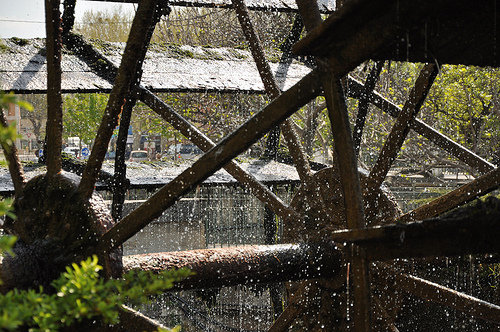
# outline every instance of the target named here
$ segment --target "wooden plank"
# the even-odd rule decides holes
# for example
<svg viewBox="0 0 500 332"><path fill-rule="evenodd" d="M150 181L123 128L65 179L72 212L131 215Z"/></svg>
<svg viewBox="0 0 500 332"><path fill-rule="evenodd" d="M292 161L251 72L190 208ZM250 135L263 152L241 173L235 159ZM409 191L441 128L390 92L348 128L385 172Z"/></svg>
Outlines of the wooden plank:
<svg viewBox="0 0 500 332"><path fill-rule="evenodd" d="M62 159L61 155L62 145L62 132L63 116L61 86L61 76L62 72L61 65L62 46L60 13L59 8L60 4L60 0L45 0L45 10L47 43L46 47L47 51L47 114L46 131L47 145L45 151L47 163L47 175L52 176L61 172L62 166Z"/></svg>
<svg viewBox="0 0 500 332"><path fill-rule="evenodd" d="M396 224L362 229L337 231L332 234L331 239L340 242L354 243L365 248L367 257L370 261L377 260L388 260L400 258L451 256L473 254L495 253L500 251L500 243L497 239L500 235L500 200L490 197L485 202L477 201L472 207L466 206L456 210L445 216L406 224Z"/></svg>
<svg viewBox="0 0 500 332"><path fill-rule="evenodd" d="M482 66L498 66L500 62L500 54L494 50L499 49L500 41L496 37L499 33L499 26L495 22L500 10L491 0L481 0L472 2L467 0L454 1L448 0L356 0L348 2L331 16L319 27L310 33L293 48L297 54L309 54L327 56L334 68L351 63L353 67L360 63L359 59L390 60L420 62L436 62L440 64L460 64Z"/></svg>
<svg viewBox="0 0 500 332"><path fill-rule="evenodd" d="M345 98L340 80L343 75L338 72L333 71L331 66L322 58L317 58L316 61L319 71L321 83L324 89L328 113L330 119L342 186L348 228L361 228L365 227L364 209L362 199L362 194L357 166L354 143L351 132L348 112L345 102ZM350 245L348 258L352 271L354 301L353 314L354 330L367 332L371 330L371 296L368 263L365 257L364 249L354 245ZM321 25L322 20L318 9L313 0L298 0L297 2L306 27L309 32L316 27Z"/></svg>

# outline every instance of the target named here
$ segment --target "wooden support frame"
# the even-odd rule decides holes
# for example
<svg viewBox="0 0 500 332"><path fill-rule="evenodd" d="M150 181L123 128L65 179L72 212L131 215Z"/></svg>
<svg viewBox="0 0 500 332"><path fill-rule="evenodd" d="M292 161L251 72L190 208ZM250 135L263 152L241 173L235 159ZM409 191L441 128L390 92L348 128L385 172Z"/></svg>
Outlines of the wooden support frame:
<svg viewBox="0 0 500 332"><path fill-rule="evenodd" d="M353 132L353 137L356 154L358 157L360 148L363 131L366 119L368 113L368 109L369 103L367 98L362 98L359 102L358 111ZM374 64L370 72L365 81L363 95L369 95L373 90L383 67L384 63L383 61L378 61L374 63Z"/></svg>
<svg viewBox="0 0 500 332"><path fill-rule="evenodd" d="M141 101L142 101L165 120L201 149L206 152L216 145L209 138L183 118L166 104L153 94L144 88L136 87L135 90L138 94ZM253 176L242 169L236 162L232 160L223 167L242 184L246 185L255 196L265 204L277 215L285 221L290 218L299 219L300 217L297 212L285 205L271 190L261 183Z"/></svg>
<svg viewBox="0 0 500 332"><path fill-rule="evenodd" d="M59 8L60 0L45 0L46 26L46 35L49 36L46 43L47 55L47 118L46 129L47 145L45 150L47 163L47 176L53 176L61 172L62 166L62 159L60 151L62 150L62 124L63 116L61 86L61 75L62 71L61 67L62 45L60 12Z"/></svg>
<svg viewBox="0 0 500 332"><path fill-rule="evenodd" d="M405 224L395 224L361 229L336 231L332 233L331 239L340 242L354 243L365 248L367 257L370 261L379 260L389 260L399 258L451 256L473 254L494 253L500 251L500 244L497 240L500 235L500 200L489 197L485 202L478 201L474 207L464 207L452 212L448 216Z"/></svg>
<svg viewBox="0 0 500 332"><path fill-rule="evenodd" d="M324 59L318 57L317 61L321 82L323 87L333 134L339 167L346 213L347 227L352 228L363 228L365 224L363 202L355 152L355 147L351 132L347 109L340 79L343 75L334 72ZM354 297L353 319L355 331L371 331L371 301L369 272L363 249L351 244L349 258L352 270ZM315 27L320 25L322 21L317 5L314 1L302 0L297 2L306 27L309 32Z"/></svg>

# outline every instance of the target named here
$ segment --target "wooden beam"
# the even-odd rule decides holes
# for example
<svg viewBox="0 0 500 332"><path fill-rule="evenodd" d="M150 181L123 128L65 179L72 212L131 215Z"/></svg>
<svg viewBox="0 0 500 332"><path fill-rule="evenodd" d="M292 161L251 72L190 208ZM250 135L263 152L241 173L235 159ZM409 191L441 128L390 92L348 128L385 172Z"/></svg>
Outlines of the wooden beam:
<svg viewBox="0 0 500 332"><path fill-rule="evenodd" d="M85 167L80 184L78 189L82 196L87 198L92 195L96 181L107 151L109 142L114 130L118 124L119 116L132 87L140 80L140 76L142 72L142 65L150 39L152 28L153 30L162 13L159 9L157 0L145 0L140 2L131 29L114 85L112 90L100 125L97 131L94 145L86 167Z"/></svg>
<svg viewBox="0 0 500 332"><path fill-rule="evenodd" d="M294 51L299 54L309 54L328 57L333 68L350 63L353 68L366 59L406 61L426 63L430 62L497 67L500 63L500 54L494 50L499 49L500 41L496 37L500 29L496 21L500 9L494 1L486 0L471 1L431 0L414 1L410 0L351 0L327 19L321 26L311 32L294 47Z"/></svg>
<svg viewBox="0 0 500 332"><path fill-rule="evenodd" d="M368 109L369 103L367 98L363 98L359 100L358 112L357 113L356 120L353 132L353 136L354 144L356 152L355 153L358 157L360 148L363 131L366 119L368 113ZM384 61L375 62L370 72L365 81L363 95L369 95L373 90L377 81L384 64Z"/></svg>
<svg viewBox="0 0 500 332"><path fill-rule="evenodd" d="M331 67L331 63L324 58L318 57L316 61L318 67L320 80L324 90L328 113L331 124L342 186L345 207L347 227L352 228L361 228L365 227L364 209L362 199L362 194L357 165L354 142L352 137L348 112L345 102L345 97L340 79L344 76L340 71L336 71ZM371 296L368 263L365 257L364 249L354 245L350 245L348 258L352 268L353 292L354 296L353 319L355 331L371 331ZM315 0L298 0L297 4L309 34L313 29L322 25L322 19ZM333 31L336 35L339 32Z"/></svg>
<svg viewBox="0 0 500 332"><path fill-rule="evenodd" d="M320 244L295 244L273 245L261 245L208 249L126 256L124 260L124 272L136 269L156 272L186 267L196 274L178 282L172 290L219 288L225 286L278 282L336 276L340 271L342 259L342 254L340 250L336 249L333 242Z"/></svg>
<svg viewBox="0 0 500 332"><path fill-rule="evenodd" d="M243 0L233 0L233 5L236 11L239 22L246 38L249 43L250 49L265 88L266 93L271 100L276 98L281 94L281 90L266 58L258 36L251 21L248 10ZM305 185L310 185L312 180L312 173L305 152L298 136L292 124L291 119L286 119L281 126L282 132L300 178Z"/></svg>
<svg viewBox="0 0 500 332"><path fill-rule="evenodd" d="M485 202L479 201L471 207L467 206L453 211L447 216L404 224L398 224L361 229L336 231L332 234L331 239L338 242L355 243L364 248L368 260L389 260L399 258L451 256L471 254L496 253L500 251L500 244L498 240L500 233L500 200L490 197Z"/></svg>
<svg viewBox="0 0 500 332"><path fill-rule="evenodd" d="M295 1L291 0L270 1L266 0L244 0L249 10L271 12L298 12ZM216 8L221 9L232 9L233 7L231 0L163 0L160 2L165 5L186 7ZM332 13L335 9L335 1L331 0L319 0L321 12L325 14ZM89 1L109 2L118 3L138 3L140 0L86 0Z"/></svg>
<svg viewBox="0 0 500 332"><path fill-rule="evenodd" d="M432 201L417 208L403 215L396 220L396 222L404 223L416 220L422 220L434 217L446 212L458 206L471 201L478 197L482 196L500 187L500 168L496 168L496 169L448 193L437 198Z"/></svg>
<svg viewBox="0 0 500 332"><path fill-rule="evenodd" d="M60 173L62 166L62 159L61 155L62 145L62 129L63 118L61 86L61 76L62 72L61 67L61 51L62 45L60 12L59 8L60 0L45 0L46 37L47 63L47 109L46 136L46 141L47 145L45 150L47 163L47 175L52 176Z"/></svg>

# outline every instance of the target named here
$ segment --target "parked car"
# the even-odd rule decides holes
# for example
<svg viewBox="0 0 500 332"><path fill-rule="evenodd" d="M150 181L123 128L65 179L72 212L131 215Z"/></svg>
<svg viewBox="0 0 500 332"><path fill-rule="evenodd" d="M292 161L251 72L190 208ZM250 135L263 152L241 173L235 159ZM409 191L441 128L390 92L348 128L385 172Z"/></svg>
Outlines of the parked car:
<svg viewBox="0 0 500 332"><path fill-rule="evenodd" d="M136 162L145 161L149 160L148 153L145 151L141 150L137 150L135 151L131 151L129 161L132 162Z"/></svg>
<svg viewBox="0 0 500 332"><path fill-rule="evenodd" d="M167 158L176 160L183 159L197 159L195 158L204 153L203 152L202 150L196 146L192 144L176 144L178 145L173 145L169 147L167 151L164 155L163 157L167 157Z"/></svg>

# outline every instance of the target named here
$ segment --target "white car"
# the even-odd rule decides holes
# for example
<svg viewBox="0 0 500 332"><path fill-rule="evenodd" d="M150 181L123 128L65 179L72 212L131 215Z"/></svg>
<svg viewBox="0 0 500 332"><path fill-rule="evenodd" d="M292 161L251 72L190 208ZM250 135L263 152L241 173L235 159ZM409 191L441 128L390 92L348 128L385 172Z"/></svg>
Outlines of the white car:
<svg viewBox="0 0 500 332"><path fill-rule="evenodd" d="M135 151L131 151L129 161L132 162L148 161L149 160L148 153L145 151L141 150L137 150Z"/></svg>
<svg viewBox="0 0 500 332"><path fill-rule="evenodd" d="M80 158L81 152L80 154L80 149L77 147L68 147L64 148L63 152L67 153L77 158Z"/></svg>

